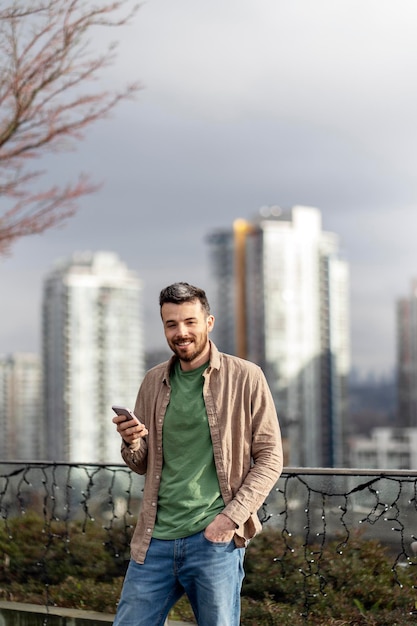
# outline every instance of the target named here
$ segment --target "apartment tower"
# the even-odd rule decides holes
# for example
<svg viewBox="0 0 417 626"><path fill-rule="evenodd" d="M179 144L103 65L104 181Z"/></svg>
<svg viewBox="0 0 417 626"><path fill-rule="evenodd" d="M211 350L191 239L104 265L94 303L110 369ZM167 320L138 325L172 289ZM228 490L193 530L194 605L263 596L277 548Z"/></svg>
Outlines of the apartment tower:
<svg viewBox="0 0 417 626"><path fill-rule="evenodd" d="M2 436L0 440L0 459L18 461L38 461L44 459L44 439L42 435L43 421L42 394L42 379L41 360L37 354L27 353L14 353L0 356L0 424Z"/></svg>
<svg viewBox="0 0 417 626"><path fill-rule="evenodd" d="M216 322L213 337L221 350L247 358L259 364L265 372L274 397L286 444L288 466L332 467L345 465L343 444L347 402L347 380L349 368L348 272L347 263L340 258L338 235L322 231L320 210L311 207L295 206L289 212L274 206L261 209L259 215L253 221L236 220L232 229L213 232L209 237L212 273L214 280L214 311Z"/></svg>
<svg viewBox="0 0 417 626"><path fill-rule="evenodd" d="M417 428L417 279L412 282L412 284L409 296L401 299L397 302L397 364L398 386L398 426Z"/></svg>
<svg viewBox="0 0 417 626"><path fill-rule="evenodd" d="M141 284L136 274L128 269L113 252L77 253L71 259L58 263L45 280L43 298L43 348L46 433L48 460L71 462L120 462L120 438L112 421L111 405L115 403L133 406L143 374L144 357L140 303Z"/></svg>

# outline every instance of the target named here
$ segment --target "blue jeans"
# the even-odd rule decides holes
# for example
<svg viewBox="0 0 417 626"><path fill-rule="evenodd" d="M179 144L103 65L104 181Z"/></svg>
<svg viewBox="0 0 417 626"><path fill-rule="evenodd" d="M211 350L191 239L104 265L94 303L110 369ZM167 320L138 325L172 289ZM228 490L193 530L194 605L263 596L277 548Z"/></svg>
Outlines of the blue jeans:
<svg viewBox="0 0 417 626"><path fill-rule="evenodd" d="M187 538L172 540L152 539L144 565L131 560L128 567L116 616L113 626L163 626L170 610L185 592L193 609L198 626L240 626L240 594L244 573L243 568L244 548L236 548L234 542L226 543L213 543L206 539L202 531Z"/></svg>

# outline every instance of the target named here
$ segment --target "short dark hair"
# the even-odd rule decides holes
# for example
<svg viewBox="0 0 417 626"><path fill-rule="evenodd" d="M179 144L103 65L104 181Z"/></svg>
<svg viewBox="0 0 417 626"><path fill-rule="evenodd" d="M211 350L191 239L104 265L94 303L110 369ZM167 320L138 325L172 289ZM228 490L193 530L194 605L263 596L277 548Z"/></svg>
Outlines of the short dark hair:
<svg viewBox="0 0 417 626"><path fill-rule="evenodd" d="M164 303L169 303L180 304L197 300L200 302L203 309L207 315L210 315L210 306L205 291L202 289L185 282L177 282L161 290L159 298L159 303L161 308Z"/></svg>

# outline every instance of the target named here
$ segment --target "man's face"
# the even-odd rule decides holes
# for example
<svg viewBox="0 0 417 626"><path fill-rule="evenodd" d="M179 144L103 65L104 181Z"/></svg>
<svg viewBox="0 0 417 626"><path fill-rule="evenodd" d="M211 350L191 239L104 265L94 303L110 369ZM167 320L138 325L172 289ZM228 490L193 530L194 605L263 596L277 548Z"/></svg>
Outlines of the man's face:
<svg viewBox="0 0 417 626"><path fill-rule="evenodd" d="M206 314L198 300L181 304L167 303L162 304L161 314L165 335L169 346L173 352L177 355L181 362L181 366L183 370L188 370L197 368L208 360L210 347L209 346L208 333L212 330L214 323L214 317Z"/></svg>

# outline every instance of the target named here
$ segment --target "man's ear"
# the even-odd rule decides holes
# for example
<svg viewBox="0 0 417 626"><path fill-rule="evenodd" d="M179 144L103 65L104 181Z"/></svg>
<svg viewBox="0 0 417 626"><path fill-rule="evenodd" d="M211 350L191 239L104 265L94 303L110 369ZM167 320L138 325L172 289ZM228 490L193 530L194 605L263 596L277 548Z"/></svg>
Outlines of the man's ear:
<svg viewBox="0 0 417 626"><path fill-rule="evenodd" d="M208 332L211 332L214 326L215 320L214 316L213 315L209 315L207 319L207 324Z"/></svg>

